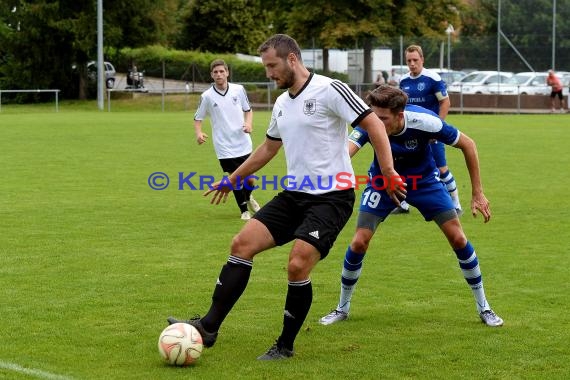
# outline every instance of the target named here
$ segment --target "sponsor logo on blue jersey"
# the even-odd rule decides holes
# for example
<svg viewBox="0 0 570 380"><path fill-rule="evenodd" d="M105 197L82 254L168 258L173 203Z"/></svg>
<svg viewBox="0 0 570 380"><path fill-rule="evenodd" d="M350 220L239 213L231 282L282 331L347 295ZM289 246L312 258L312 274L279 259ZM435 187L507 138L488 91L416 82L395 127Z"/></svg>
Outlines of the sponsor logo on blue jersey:
<svg viewBox="0 0 570 380"><path fill-rule="evenodd" d="M405 141L405 145L406 149L413 150L417 148L418 146L418 140L416 139L412 139L414 140L407 140Z"/></svg>

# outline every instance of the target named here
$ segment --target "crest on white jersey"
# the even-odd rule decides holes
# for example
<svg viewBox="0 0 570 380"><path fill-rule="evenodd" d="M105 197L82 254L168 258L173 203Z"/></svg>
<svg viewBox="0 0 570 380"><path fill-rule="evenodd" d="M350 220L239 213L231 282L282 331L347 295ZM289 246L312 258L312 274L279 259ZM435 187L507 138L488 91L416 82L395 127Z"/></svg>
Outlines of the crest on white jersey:
<svg viewBox="0 0 570 380"><path fill-rule="evenodd" d="M316 99L308 99L304 101L304 104L303 111L305 115L313 115L316 111Z"/></svg>
<svg viewBox="0 0 570 380"><path fill-rule="evenodd" d="M238 104L239 100L237 96L233 96L232 99L232 101L234 105L237 104Z"/></svg>
<svg viewBox="0 0 570 380"><path fill-rule="evenodd" d="M417 139L412 139L414 140L407 140L405 141L405 145L406 149L413 150L418 147L418 143Z"/></svg>

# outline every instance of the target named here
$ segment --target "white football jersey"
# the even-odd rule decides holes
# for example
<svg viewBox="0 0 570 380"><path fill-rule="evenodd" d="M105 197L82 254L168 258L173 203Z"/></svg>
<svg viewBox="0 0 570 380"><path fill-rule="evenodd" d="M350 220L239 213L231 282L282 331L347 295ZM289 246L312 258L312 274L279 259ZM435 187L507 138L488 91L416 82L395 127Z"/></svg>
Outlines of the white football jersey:
<svg viewBox="0 0 570 380"><path fill-rule="evenodd" d="M240 157L252 153L252 142L250 134L243 132L244 121L244 117L243 113L251 111L251 109L245 89L242 85L232 83L228 83L228 87L224 93L220 93L213 85L201 94L199 105L193 120L204 120L209 113L211 119L214 148L218 159Z"/></svg>
<svg viewBox="0 0 570 380"><path fill-rule="evenodd" d="M293 98L288 91L278 97L274 106L270 123L267 133L268 138L281 140L285 151L289 189L314 194L320 194L354 187L354 174L348 151L347 124L355 126L372 111L345 83L317 74L311 74L301 91Z"/></svg>

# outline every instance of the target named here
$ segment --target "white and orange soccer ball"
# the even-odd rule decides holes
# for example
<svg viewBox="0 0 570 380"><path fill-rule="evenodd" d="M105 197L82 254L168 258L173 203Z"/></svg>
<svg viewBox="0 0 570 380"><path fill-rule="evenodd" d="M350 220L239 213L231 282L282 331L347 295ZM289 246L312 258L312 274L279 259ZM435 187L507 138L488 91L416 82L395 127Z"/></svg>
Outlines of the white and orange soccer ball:
<svg viewBox="0 0 570 380"><path fill-rule="evenodd" d="M201 335L195 327L189 324L183 323L176 323L166 327L160 335L158 342L158 348L159 352L166 362L172 365L181 366L185 366L193 364L201 355L203 347L203 341Z"/></svg>

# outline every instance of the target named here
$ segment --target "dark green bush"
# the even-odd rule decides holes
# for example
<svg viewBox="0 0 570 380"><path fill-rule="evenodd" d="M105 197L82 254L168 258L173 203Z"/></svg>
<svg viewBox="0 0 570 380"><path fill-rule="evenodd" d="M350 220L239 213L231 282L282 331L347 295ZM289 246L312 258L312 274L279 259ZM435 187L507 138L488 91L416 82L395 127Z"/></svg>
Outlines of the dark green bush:
<svg viewBox="0 0 570 380"><path fill-rule="evenodd" d="M245 61L232 54L217 54L205 52L175 50L156 45L136 49L124 48L119 51L107 52L108 59L112 61L119 72L127 72L132 65L136 64L138 71L144 71L147 76L158 77L163 77L163 70L165 79L182 80L192 82L211 82L209 65L212 61L219 58L224 59L230 68L230 82L268 82L263 65L257 62ZM347 82L349 77L343 73L329 73L328 76Z"/></svg>

